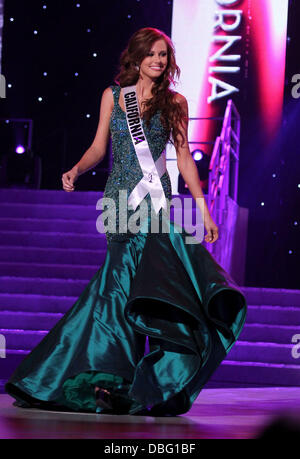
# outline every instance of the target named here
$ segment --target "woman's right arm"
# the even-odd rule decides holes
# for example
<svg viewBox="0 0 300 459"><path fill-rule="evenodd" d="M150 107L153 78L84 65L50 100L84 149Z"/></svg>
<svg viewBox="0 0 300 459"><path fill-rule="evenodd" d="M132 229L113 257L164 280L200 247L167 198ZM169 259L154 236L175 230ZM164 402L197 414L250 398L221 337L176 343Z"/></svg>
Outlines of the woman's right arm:
<svg viewBox="0 0 300 459"><path fill-rule="evenodd" d="M103 160L106 152L109 135L109 126L111 113L114 105L113 94L111 88L107 87L103 92L101 101L98 128L94 139L90 147L88 148L79 161L71 170L63 174L62 177L63 189L66 191L74 191L74 183L78 177L97 165L97 164Z"/></svg>

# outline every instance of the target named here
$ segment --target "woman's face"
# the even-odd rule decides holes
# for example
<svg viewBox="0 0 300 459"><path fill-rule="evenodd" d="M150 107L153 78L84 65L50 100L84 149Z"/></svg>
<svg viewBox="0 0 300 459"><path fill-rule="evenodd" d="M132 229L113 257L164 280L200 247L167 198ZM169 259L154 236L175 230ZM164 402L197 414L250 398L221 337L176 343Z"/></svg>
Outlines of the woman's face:
<svg viewBox="0 0 300 459"><path fill-rule="evenodd" d="M140 75L143 77L147 77L152 79L156 79L158 77L163 73L167 66L168 61L167 50L167 45L164 39L159 39L153 44L151 49L147 56L143 60L140 65Z"/></svg>

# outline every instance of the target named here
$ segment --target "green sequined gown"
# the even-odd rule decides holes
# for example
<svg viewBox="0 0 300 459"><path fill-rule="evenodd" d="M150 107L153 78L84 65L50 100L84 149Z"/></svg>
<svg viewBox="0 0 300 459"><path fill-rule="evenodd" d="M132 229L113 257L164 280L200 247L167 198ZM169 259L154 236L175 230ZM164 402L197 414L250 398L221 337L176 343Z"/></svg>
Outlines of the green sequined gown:
<svg viewBox="0 0 300 459"><path fill-rule="evenodd" d="M107 233L107 253L103 263L75 303L17 368L5 386L6 392L15 398L17 406L95 412L103 412L102 408L96 406L94 388L98 386L109 389L113 398L114 413L132 414L147 413L151 415L175 415L187 412L205 384L227 354L237 339L244 325L247 307L245 297L235 283L210 254L201 243L185 244L185 231L175 232L171 221L170 232ZM119 190L127 190L129 194L143 176L127 126L126 116L119 104L120 86L113 85L112 89L114 97L114 106L110 123L114 162L105 188L104 197L114 198L118 208ZM165 148L167 139L158 111L151 119L149 127L143 120L143 126L153 158L157 159ZM160 178L167 199L172 198L170 178L167 172ZM149 193L145 199L149 206L151 201Z"/></svg>

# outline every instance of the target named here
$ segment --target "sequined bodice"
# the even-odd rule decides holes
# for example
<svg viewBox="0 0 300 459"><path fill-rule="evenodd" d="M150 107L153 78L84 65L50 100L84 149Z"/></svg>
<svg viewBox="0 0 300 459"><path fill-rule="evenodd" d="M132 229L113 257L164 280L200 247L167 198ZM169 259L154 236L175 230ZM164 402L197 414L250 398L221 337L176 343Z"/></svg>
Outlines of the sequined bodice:
<svg viewBox="0 0 300 459"><path fill-rule="evenodd" d="M108 178L104 192L103 198L112 198L116 206L116 218L117 225L116 232L106 232L107 242L120 237L118 236L119 190L126 190L128 196L141 179L143 175L130 135L127 124L126 115L119 105L120 87L116 85L111 86L114 99L114 107L112 111L110 122L110 129L112 141L113 166ZM168 140L168 136L160 120L160 111L158 111L151 117L149 128L146 122L142 120L143 127L154 162L158 159L165 148ZM170 178L167 170L160 179L165 193L166 198L170 200L172 196ZM149 193L144 198L150 206L151 199ZM135 211L128 209L127 214L128 220L133 212Z"/></svg>

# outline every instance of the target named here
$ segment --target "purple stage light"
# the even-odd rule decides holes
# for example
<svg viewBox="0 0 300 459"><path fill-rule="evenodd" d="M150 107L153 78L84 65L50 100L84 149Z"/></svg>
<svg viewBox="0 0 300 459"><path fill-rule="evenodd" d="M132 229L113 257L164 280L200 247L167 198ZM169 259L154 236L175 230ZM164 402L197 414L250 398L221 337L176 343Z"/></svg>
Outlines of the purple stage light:
<svg viewBox="0 0 300 459"><path fill-rule="evenodd" d="M21 145L20 145L15 149L17 150L15 150L17 154L23 154L25 152L25 148Z"/></svg>
<svg viewBox="0 0 300 459"><path fill-rule="evenodd" d="M203 157L203 153L199 150L195 150L193 153L193 157L195 161L198 161L202 159Z"/></svg>

